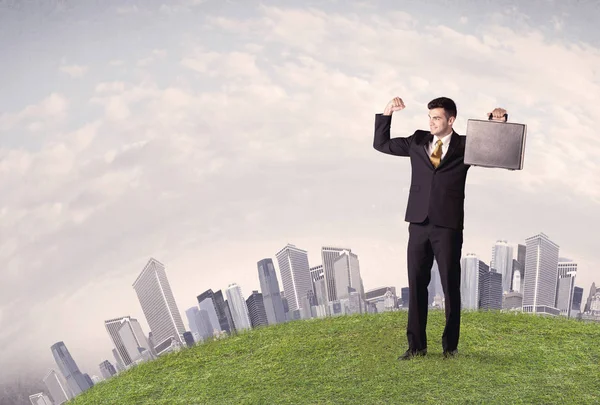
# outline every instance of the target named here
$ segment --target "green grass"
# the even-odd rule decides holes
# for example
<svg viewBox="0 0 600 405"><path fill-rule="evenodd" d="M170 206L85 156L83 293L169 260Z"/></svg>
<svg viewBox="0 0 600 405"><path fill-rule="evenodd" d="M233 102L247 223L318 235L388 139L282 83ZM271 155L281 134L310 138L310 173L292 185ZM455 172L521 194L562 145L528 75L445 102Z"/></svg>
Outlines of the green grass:
<svg viewBox="0 0 600 405"><path fill-rule="evenodd" d="M442 311L430 311L428 327L428 356L407 361L397 361L397 357L406 349L406 311L344 316L291 322L254 330L166 355L152 362L142 364L92 388L69 403L75 405L110 404L330 404L578 404L600 403L600 324L532 315L494 312L464 312L462 318L458 358L444 359L441 352L441 335L445 324Z"/></svg>

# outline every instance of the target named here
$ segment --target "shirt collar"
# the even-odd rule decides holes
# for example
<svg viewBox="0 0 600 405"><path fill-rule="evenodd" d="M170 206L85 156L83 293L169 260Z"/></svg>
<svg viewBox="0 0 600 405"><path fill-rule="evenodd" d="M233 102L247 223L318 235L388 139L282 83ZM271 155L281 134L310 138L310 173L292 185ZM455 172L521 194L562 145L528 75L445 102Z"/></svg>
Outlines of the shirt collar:
<svg viewBox="0 0 600 405"><path fill-rule="evenodd" d="M448 145L450 141L450 139L453 133L453 131L448 134L449 135L444 136L441 138L443 145ZM433 136L432 142L435 143L436 143L439 138L437 136Z"/></svg>

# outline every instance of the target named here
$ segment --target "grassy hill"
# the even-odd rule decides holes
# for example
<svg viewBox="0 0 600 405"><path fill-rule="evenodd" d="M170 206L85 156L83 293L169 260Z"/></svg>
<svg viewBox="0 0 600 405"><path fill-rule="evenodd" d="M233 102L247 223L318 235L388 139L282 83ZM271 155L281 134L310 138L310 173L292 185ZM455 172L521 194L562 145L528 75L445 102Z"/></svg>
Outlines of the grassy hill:
<svg viewBox="0 0 600 405"><path fill-rule="evenodd" d="M297 321L258 329L170 354L151 362L140 365L96 386L69 403L74 405L115 404L394 404L402 403L421 404L581 404L600 403L600 324L522 314L491 312L465 312L462 318L458 359L443 359L441 352L441 336L444 324L442 311L430 311L428 329L428 356L407 361L397 361L397 357L405 350L407 313L402 311Z"/></svg>

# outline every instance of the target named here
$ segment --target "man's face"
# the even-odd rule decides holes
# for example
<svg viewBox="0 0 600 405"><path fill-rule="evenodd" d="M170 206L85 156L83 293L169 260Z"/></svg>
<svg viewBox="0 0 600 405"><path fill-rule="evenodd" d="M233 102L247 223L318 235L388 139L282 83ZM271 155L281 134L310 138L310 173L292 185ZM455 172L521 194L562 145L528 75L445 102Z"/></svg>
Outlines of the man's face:
<svg viewBox="0 0 600 405"><path fill-rule="evenodd" d="M454 121L454 117L447 118L444 108L435 108L430 110L429 111L429 118L430 132L434 135L443 136L449 134L452 130L452 125Z"/></svg>

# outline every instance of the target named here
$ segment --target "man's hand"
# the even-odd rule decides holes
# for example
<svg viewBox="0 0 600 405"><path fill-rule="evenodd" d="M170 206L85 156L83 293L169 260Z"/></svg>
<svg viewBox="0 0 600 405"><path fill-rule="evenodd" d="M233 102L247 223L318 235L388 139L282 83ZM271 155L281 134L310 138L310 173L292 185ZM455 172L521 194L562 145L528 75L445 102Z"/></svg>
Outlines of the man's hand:
<svg viewBox="0 0 600 405"><path fill-rule="evenodd" d="M505 109L501 108L496 108L490 113L488 113L488 118L491 114L492 118L492 120L497 121L504 121L505 119L504 115L508 113L507 112Z"/></svg>
<svg viewBox="0 0 600 405"><path fill-rule="evenodd" d="M404 103L401 98L397 97L396 97L390 101L386 106L384 110L383 115L392 115L393 111L398 111L404 109L405 107Z"/></svg>

